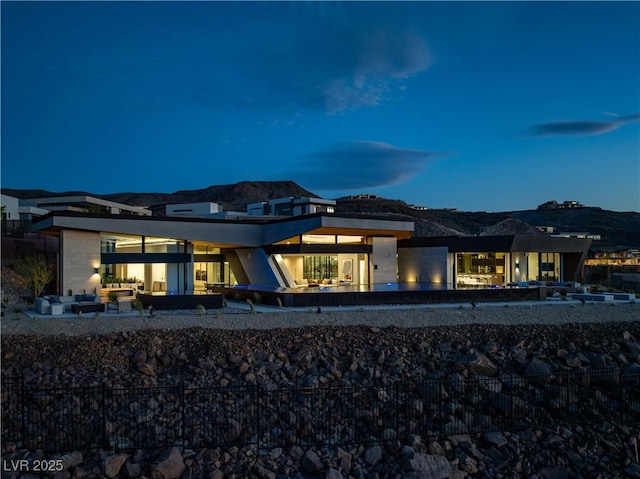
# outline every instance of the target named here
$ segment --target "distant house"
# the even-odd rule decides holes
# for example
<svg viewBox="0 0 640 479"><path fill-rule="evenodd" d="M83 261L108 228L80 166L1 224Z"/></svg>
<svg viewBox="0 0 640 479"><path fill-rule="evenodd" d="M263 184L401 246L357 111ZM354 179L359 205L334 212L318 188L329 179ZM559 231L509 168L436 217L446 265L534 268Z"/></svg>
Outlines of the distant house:
<svg viewBox="0 0 640 479"><path fill-rule="evenodd" d="M558 203L557 201L553 200L542 204L537 207L538 210L561 209L582 208L585 206L580 203L576 201L572 200L567 200L562 203Z"/></svg>
<svg viewBox="0 0 640 479"><path fill-rule="evenodd" d="M285 197L259 202L251 203L247 205L247 214L252 215L289 216L296 216L320 213L335 213L336 201L319 198L303 197Z"/></svg>

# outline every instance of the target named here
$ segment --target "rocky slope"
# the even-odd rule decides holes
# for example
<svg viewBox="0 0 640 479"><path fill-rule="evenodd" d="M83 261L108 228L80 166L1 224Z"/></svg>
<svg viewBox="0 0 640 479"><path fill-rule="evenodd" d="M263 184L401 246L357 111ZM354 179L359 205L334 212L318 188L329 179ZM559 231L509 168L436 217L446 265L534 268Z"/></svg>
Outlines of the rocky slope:
<svg viewBox="0 0 640 479"><path fill-rule="evenodd" d="M297 443L320 413L282 402L267 402L262 405L269 413L263 449L239 446L178 450L79 453L64 456L67 474L55 477L171 477L258 478L313 477L338 478L529 478L582 477L587 478L640 477L640 467L630 438L637 437L640 424L640 400L637 380L627 385L624 398L627 425L607 419L606 406L619 400L616 387L607 388L595 371L614 368L631 373L640 371L640 322L518 326L482 325L418 328L374 328L365 326L233 331L209 329L139 331L89 337L2 336L3 376L23 375L27 387L105 383L109 387L184 383L187 388L224 387L255 385L266 391L305 387L379 387L363 404L371 427L388 420L384 409L386 389L397 382L444 380L446 384L445 400L437 405L430 389L402 400L406 429L385 430L378 441L346 444L333 447ZM501 404L508 399L514 403L505 408L524 422L553 416L559 408L577 407L583 413L591 411L593 423L507 429L498 427L507 413ZM554 374L558 377L564 372L581 372L590 381L588 393L573 397L563 381L531 382L528 378L537 373ZM133 400L126 405L132 431L150 408L172 408L169 398ZM487 427L480 433L455 435L446 425L470 420L478 416L497 427ZM3 445L3 459L54 457L9 443ZM225 434L241 438L245 428L218 409L217 421L223 420ZM338 426L341 412L358 410L349 395L333 406ZM250 412L253 402L246 398L236 398L235 408ZM485 379L481 388L470 388L471 379ZM206 415L199 423L205 424L213 418ZM439 437L430 437L434 430L440 431Z"/></svg>

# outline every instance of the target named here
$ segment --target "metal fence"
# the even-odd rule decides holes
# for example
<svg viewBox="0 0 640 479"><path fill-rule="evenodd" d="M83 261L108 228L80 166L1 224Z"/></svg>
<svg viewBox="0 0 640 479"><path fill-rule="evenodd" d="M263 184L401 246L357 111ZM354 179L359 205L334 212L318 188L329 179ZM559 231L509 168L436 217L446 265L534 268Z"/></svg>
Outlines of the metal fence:
<svg viewBox="0 0 640 479"><path fill-rule="evenodd" d="M573 371L535 376L505 375L493 378L432 379L375 386L266 389L254 386L232 387L186 388L182 384L137 388L110 388L105 386L38 388L27 387L21 378L3 378L1 396L2 442L16 442L29 450L63 451L99 448L116 451L172 447L209 448L234 445L264 448L293 445L343 446L405 439L412 434L431 437L479 433L493 430L510 431L576 424L610 422L640 426L640 372L623 372L618 369Z"/></svg>

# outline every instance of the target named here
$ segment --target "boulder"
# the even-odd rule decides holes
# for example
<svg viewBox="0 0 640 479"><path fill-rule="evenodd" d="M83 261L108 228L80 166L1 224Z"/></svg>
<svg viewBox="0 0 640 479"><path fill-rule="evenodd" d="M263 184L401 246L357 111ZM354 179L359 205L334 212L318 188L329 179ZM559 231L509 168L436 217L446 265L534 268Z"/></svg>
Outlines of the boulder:
<svg viewBox="0 0 640 479"><path fill-rule="evenodd" d="M182 455L177 447L173 447L171 450L163 452L159 457L156 463L151 466L151 475L152 479L178 479L183 474L186 469Z"/></svg>
<svg viewBox="0 0 640 479"><path fill-rule="evenodd" d="M106 456L103 461L102 466L102 471L105 476L109 478L113 478L118 475L122 467L130 455L121 453L119 454L114 454Z"/></svg>
<svg viewBox="0 0 640 479"><path fill-rule="evenodd" d="M454 475L454 469L446 457L439 455L433 455L421 453L416 453L412 459L407 459L405 469L408 474L402 477L425 479L451 479Z"/></svg>
<svg viewBox="0 0 640 479"><path fill-rule="evenodd" d="M323 469L324 465L322 461L318 455L311 449L308 449L301 459L301 465L303 470L308 473L318 473Z"/></svg>
<svg viewBox="0 0 640 479"><path fill-rule="evenodd" d="M487 356L477 350L473 349L471 353L456 360L456 369L460 371L466 371L471 375L490 376L494 376L498 374L498 368Z"/></svg>

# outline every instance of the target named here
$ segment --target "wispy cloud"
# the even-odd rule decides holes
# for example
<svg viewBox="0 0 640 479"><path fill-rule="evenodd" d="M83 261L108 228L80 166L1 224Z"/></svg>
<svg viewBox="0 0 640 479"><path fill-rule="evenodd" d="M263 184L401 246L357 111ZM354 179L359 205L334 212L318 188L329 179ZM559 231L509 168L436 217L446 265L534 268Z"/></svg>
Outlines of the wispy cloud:
<svg viewBox="0 0 640 479"><path fill-rule="evenodd" d="M620 126L640 120L640 114L636 114L625 116L619 116L608 112L607 114L616 118L608 121L564 121L543 123L534 125L521 134L524 136L535 137L554 136L577 135L597 135L609 132L618 129Z"/></svg>
<svg viewBox="0 0 640 479"><path fill-rule="evenodd" d="M304 170L297 175L302 183L311 188L334 191L364 188L374 188L401 183L421 172L429 161L441 157L448 156L449 153L397 147L386 143L371 141L352 141L336 145L328 150L312 154L308 157L304 165Z"/></svg>
<svg viewBox="0 0 640 479"><path fill-rule="evenodd" d="M293 25L285 34L266 40L255 34L247 51L229 50L225 58L216 58L220 74L215 81L215 88L210 84L203 88L202 101L211 106L222 104L252 108L279 107L297 111L303 109L321 110L329 114L376 106L406 90L406 80L426 70L430 63L430 56L425 40L410 29L399 25L371 24L354 20L349 22L318 21L314 20Z"/></svg>

